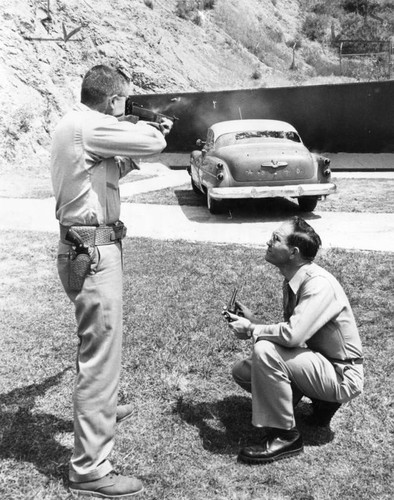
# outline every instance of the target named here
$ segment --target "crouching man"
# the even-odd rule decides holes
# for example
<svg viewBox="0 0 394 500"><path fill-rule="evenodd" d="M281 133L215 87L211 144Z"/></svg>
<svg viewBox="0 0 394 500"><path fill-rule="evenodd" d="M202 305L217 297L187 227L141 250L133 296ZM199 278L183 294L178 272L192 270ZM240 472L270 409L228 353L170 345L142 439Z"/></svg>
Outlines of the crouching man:
<svg viewBox="0 0 394 500"><path fill-rule="evenodd" d="M265 257L266 261L276 266L284 277L283 292L284 321L276 324L261 324L247 307L237 302L239 315L229 313L229 327L239 339L251 338L254 344L252 356L237 363L233 369L233 377L240 386L252 393L252 425L264 428L264 436L258 444L241 449L238 457L240 461L253 464L271 462L303 452L303 439L295 425L294 408L303 395L311 398L317 425L328 425L331 418L340 405L351 400L363 391L362 347L356 323L348 300L342 287L331 274L313 262L321 243L320 237L309 224L299 217L295 217L280 226L273 234L269 242Z"/></svg>

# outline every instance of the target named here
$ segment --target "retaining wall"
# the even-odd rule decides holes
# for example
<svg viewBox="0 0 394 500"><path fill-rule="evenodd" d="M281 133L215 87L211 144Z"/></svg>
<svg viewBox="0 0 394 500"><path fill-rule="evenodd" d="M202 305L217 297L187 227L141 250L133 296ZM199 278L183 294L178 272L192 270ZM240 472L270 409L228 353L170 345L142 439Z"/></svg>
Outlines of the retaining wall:
<svg viewBox="0 0 394 500"><path fill-rule="evenodd" d="M277 88L267 88L210 92L136 95L131 98L137 104L165 114L178 117L171 133L167 138L167 152L186 152L195 149L195 143L198 138L205 139L207 127L218 121L233 119L262 118L283 120L292 124L298 131L307 147L317 152L380 153L394 153L394 80L382 82Z"/></svg>

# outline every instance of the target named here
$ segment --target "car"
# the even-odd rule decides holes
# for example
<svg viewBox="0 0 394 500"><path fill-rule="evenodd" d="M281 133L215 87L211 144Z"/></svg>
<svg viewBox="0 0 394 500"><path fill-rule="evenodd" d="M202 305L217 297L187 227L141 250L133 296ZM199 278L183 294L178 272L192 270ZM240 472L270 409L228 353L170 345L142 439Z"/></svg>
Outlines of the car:
<svg viewBox="0 0 394 500"><path fill-rule="evenodd" d="M212 214L218 213L224 208L225 202L238 199L252 199L278 197L297 198L300 209L307 212L314 210L319 199L336 192L336 186L331 180L330 159L309 151L302 141L300 136L292 125L284 121L261 119L243 119L217 122L209 127L205 141L198 139L196 143L201 149L192 151L190 155L190 164L187 169L191 177L191 185L195 192L206 196L207 207Z"/></svg>

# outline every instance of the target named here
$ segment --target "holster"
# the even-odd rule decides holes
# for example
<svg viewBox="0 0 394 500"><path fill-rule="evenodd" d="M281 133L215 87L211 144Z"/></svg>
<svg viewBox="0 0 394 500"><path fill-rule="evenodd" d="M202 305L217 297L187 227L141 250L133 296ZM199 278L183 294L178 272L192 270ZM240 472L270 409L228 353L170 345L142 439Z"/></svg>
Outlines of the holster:
<svg viewBox="0 0 394 500"><path fill-rule="evenodd" d="M69 283L69 287L71 290L79 292L82 288L86 277L89 273L91 268L92 261L90 253L78 253L75 251L71 256L70 262Z"/></svg>
<svg viewBox="0 0 394 500"><path fill-rule="evenodd" d="M98 226L66 226L60 225L60 239L66 243L73 245L73 250L70 254L70 261L69 284L70 289L74 291L81 291L86 277L89 273L91 268L92 260L95 251L94 246L113 244L125 237L126 233L126 228L120 220L115 223L110 225Z"/></svg>

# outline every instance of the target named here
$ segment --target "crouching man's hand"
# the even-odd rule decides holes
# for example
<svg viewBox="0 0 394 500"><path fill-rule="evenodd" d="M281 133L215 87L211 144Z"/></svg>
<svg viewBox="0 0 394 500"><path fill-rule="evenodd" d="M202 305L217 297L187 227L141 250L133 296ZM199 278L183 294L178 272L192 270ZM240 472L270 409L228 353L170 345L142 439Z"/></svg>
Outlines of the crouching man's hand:
<svg viewBox="0 0 394 500"><path fill-rule="evenodd" d="M245 305L239 301L235 301L235 312L238 316L242 316L253 322L255 320L253 312Z"/></svg>
<svg viewBox="0 0 394 500"><path fill-rule="evenodd" d="M229 312L228 313L230 319L228 323L229 328L233 331L237 338L242 339L249 339L252 337L255 325L248 319L244 317L238 316Z"/></svg>

